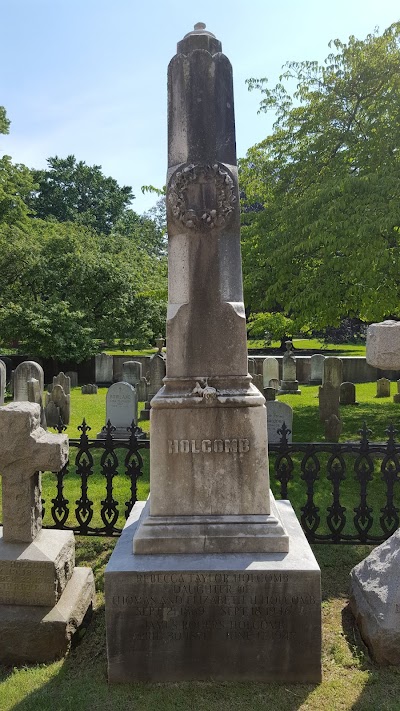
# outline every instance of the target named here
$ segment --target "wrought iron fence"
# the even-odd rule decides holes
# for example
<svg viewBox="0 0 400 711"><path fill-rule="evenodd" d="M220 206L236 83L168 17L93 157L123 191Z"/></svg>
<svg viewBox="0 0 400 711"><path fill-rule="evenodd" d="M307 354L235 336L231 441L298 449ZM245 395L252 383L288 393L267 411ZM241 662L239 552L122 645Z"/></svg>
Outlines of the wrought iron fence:
<svg viewBox="0 0 400 711"><path fill-rule="evenodd" d="M285 425L278 431L280 442L269 446L270 471L271 486L277 498L289 499L293 505L308 539L311 543L380 543L394 533L399 526L400 488L400 443L395 440L396 431L391 424L387 430L388 439L384 444L369 441L371 432L364 423L358 442L331 443L288 443L288 436L290 432ZM148 452L150 441L141 437L141 430L132 423L128 440L116 439L113 435L114 429L109 422L104 431L105 439L90 440L88 436L90 428L83 420L80 439L70 439L70 459L66 466L55 475L45 474L44 489L46 495L56 484L56 493L49 503L44 500L44 524L48 527L73 530L76 534L118 536L137 498L141 476L144 481L140 498L144 498L148 490Z"/></svg>

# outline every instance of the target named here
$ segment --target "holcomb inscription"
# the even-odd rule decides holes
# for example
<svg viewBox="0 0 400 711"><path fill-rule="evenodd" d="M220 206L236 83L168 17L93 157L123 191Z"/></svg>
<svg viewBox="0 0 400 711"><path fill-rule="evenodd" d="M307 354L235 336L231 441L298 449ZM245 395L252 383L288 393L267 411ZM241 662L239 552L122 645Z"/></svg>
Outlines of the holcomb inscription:
<svg viewBox="0 0 400 711"><path fill-rule="evenodd" d="M185 440L168 440L168 453L173 454L184 453L182 454L197 453L245 453L250 451L250 441L247 439L221 439Z"/></svg>

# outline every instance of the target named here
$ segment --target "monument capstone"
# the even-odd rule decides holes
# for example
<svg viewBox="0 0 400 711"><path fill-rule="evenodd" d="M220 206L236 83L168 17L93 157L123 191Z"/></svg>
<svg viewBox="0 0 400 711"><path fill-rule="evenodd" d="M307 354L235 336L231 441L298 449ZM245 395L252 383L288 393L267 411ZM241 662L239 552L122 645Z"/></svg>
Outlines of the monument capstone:
<svg viewBox="0 0 400 711"><path fill-rule="evenodd" d="M243 301L240 247L240 223L231 66L218 40L201 22L178 43L178 50L168 66L168 137L167 212L169 249L166 377L151 403L150 473L151 493L148 503L136 503L105 572L108 673L110 682L173 681L194 679L239 680L319 681L321 674L321 624L320 571L289 502L275 502L269 488L266 411L265 399L248 374L245 312Z"/></svg>

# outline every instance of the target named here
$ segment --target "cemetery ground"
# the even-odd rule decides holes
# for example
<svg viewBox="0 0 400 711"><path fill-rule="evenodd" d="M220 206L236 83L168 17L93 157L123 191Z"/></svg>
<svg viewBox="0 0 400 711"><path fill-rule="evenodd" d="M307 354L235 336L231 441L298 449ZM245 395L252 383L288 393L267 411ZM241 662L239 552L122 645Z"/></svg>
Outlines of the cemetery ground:
<svg viewBox="0 0 400 711"><path fill-rule="evenodd" d="M0 711L73 711L85 711L135 709L139 711L189 709L196 711L219 709L264 709L272 706L279 711L351 709L358 711L374 711L378 708L393 711L400 709L400 669L394 667L380 668L373 663L358 636L347 602L349 571L372 550L369 546L314 545L313 549L322 571L323 659L323 680L321 685L199 682L175 684L144 684L108 686L105 640L104 595L104 568L115 544L115 538L76 536L77 564L92 566L96 578L97 608L89 625L65 659L45 665L12 669L0 667ZM386 439L385 429L391 421L400 432L400 408L389 398L376 399L376 382L356 385L358 406L341 408L343 430L340 441L357 440L360 426L364 420L372 431L371 440L382 441ZM323 441L323 428L318 417L318 387L301 385L302 396L282 396L294 409L294 441ZM80 433L77 428L84 416L92 428L88 436L94 438L104 424L106 388L100 388L98 395L81 395L80 389L74 388L71 397L71 422L66 432L75 439ZM146 498L149 488L148 451L140 450L144 460L143 475L138 483L138 499ZM90 480L90 496L95 501L104 497L104 479L96 470ZM297 512L304 494L304 485L297 481L289 485L289 496ZM71 473L66 486L66 494L72 505L79 496L79 483ZM43 476L44 498L49 502L54 493L54 475L48 473ZM116 497L123 505L129 495L129 483L121 478ZM329 495L329 485L322 482L318 503L322 506ZM355 493L355 483L349 479L345 503L351 507L351 500ZM377 471L373 483L373 497L379 499L380 479ZM147 431L149 422L138 423ZM271 475L272 488L279 494ZM393 396L396 383L391 383Z"/></svg>

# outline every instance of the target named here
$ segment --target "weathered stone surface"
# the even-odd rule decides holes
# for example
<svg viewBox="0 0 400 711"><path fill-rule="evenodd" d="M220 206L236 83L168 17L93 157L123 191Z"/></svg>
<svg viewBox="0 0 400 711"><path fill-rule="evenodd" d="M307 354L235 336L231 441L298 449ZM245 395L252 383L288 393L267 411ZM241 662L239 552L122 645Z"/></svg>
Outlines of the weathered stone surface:
<svg viewBox="0 0 400 711"><path fill-rule="evenodd" d="M46 421L48 427L57 427L60 417L60 410L51 399L47 404L45 410Z"/></svg>
<svg viewBox="0 0 400 711"><path fill-rule="evenodd" d="M264 387L263 392L264 397L266 401L274 401L276 398L276 389L273 387Z"/></svg>
<svg viewBox="0 0 400 711"><path fill-rule="evenodd" d="M61 370L57 376L53 376L53 387L57 385L61 386L63 390L66 395L70 394L71 388L71 380L68 374L63 374L65 373Z"/></svg>
<svg viewBox="0 0 400 711"><path fill-rule="evenodd" d="M267 356L263 362L263 381L264 387L269 387L271 379L279 381L279 364L277 359L271 356Z"/></svg>
<svg viewBox="0 0 400 711"><path fill-rule="evenodd" d="M367 329L366 350L366 355L367 363L382 370L400 370L400 322L388 320L383 322L371 324Z"/></svg>
<svg viewBox="0 0 400 711"><path fill-rule="evenodd" d="M148 383L145 377L142 376L139 382L137 383L136 388L138 399L138 401L143 402L145 402L148 398Z"/></svg>
<svg viewBox="0 0 400 711"><path fill-rule="evenodd" d="M65 655L69 648L72 637L94 605L95 599L95 591L93 574L90 568L75 568L60 598L55 606L0 605L0 664L13 665L50 662Z"/></svg>
<svg viewBox="0 0 400 711"><path fill-rule="evenodd" d="M151 400L163 386L163 380L166 374L166 363L164 358L159 352L150 358L150 381L148 395L149 399Z"/></svg>
<svg viewBox="0 0 400 711"><path fill-rule="evenodd" d="M41 529L41 492L40 471L59 471L68 460L68 438L64 435L47 433L40 425L40 405L27 402L14 402L0 408L0 470L2 474L3 537L5 541L32 541Z"/></svg>
<svg viewBox="0 0 400 711"><path fill-rule="evenodd" d="M98 392L98 386L95 384L86 384L81 387L81 393L84 394L97 394Z"/></svg>
<svg viewBox="0 0 400 711"><path fill-rule="evenodd" d="M323 378L324 366L325 356L318 354L314 354L310 359L310 384L316 385L318 384L322 384Z"/></svg>
<svg viewBox="0 0 400 711"><path fill-rule="evenodd" d="M68 371L64 374L70 379L70 386L73 387L78 387L78 372L76 371Z"/></svg>
<svg viewBox="0 0 400 711"><path fill-rule="evenodd" d="M136 388L142 377L142 364L137 361L127 361L123 363L122 370L122 381L126 382L130 384Z"/></svg>
<svg viewBox="0 0 400 711"><path fill-rule="evenodd" d="M131 555L132 543L143 502L137 502L106 568L105 584L109 682L207 680L307 681L318 682L321 677L320 571L289 502L277 502L279 513L290 536L291 546L288 555L268 555L262 554Z"/></svg>
<svg viewBox="0 0 400 711"><path fill-rule="evenodd" d="M3 540L3 530L0 526L0 605L27 605L52 606L56 604L73 572L75 561L75 553L74 534L68 531L46 530L42 529L31 544L21 543L10 543Z"/></svg>
<svg viewBox="0 0 400 711"><path fill-rule="evenodd" d="M251 376L254 377L255 374L256 376L257 370L257 363L254 357L248 357L248 371Z"/></svg>
<svg viewBox="0 0 400 711"><path fill-rule="evenodd" d="M333 414L339 417L340 387L335 387L331 382L327 382L319 388L319 415L321 422L325 422Z"/></svg>
<svg viewBox="0 0 400 711"><path fill-rule="evenodd" d="M27 385L28 401L34 403L41 404L41 399L40 384L36 378L32 378L27 381Z"/></svg>
<svg viewBox="0 0 400 711"><path fill-rule="evenodd" d="M287 433L287 441L292 443L293 417L293 410L291 406L284 402L275 400L266 403L267 411L268 441L270 443L277 443L281 440L281 436L278 432L282 427L284 423L290 432Z"/></svg>
<svg viewBox="0 0 400 711"><path fill-rule="evenodd" d="M95 356L95 380L96 384L108 385L113 382L113 357L105 353L100 353Z"/></svg>
<svg viewBox="0 0 400 711"><path fill-rule="evenodd" d="M262 393L263 391L263 378L262 374L257 373L252 376L253 380L253 383L258 390Z"/></svg>
<svg viewBox="0 0 400 711"><path fill-rule="evenodd" d="M352 569L350 576L350 604L362 637L367 645L374 660L379 664L387 664L400 665L400 528L396 533L381 545L374 549L368 557Z"/></svg>
<svg viewBox="0 0 400 711"><path fill-rule="evenodd" d="M34 378L38 380L40 385L40 395L42 398L44 386L44 373L42 367L37 363L33 361L25 361L20 363L13 372L13 393L14 401L19 402L25 402L29 401L28 394L28 380Z"/></svg>
<svg viewBox="0 0 400 711"><path fill-rule="evenodd" d="M381 378L377 380L377 391L376 396L377 398L386 397L390 397L390 382L391 381L386 378Z"/></svg>
<svg viewBox="0 0 400 711"><path fill-rule="evenodd" d="M68 425L70 421L70 394L65 394L63 386L53 381L52 391L46 394L46 419L49 426L56 416L56 410L58 411L58 415L61 416L62 422L66 425ZM50 407L51 402L56 407ZM57 425L58 419L57 420L53 426ZM63 373L59 374L65 377Z"/></svg>
<svg viewBox="0 0 400 711"><path fill-rule="evenodd" d="M342 429L342 423L338 416L331 414L325 421L325 440L329 442L338 442Z"/></svg>
<svg viewBox="0 0 400 711"><path fill-rule="evenodd" d="M5 363L1 360L0 361L0 406L4 404L5 393L6 385L6 367Z"/></svg>
<svg viewBox="0 0 400 711"><path fill-rule="evenodd" d="M354 383L349 382L345 382L340 385L340 405L357 405L356 398L356 388Z"/></svg>
<svg viewBox="0 0 400 711"><path fill-rule="evenodd" d="M334 387L339 389L343 379L343 364L341 359L337 357L326 357L324 361L323 380L323 385L329 383Z"/></svg>

